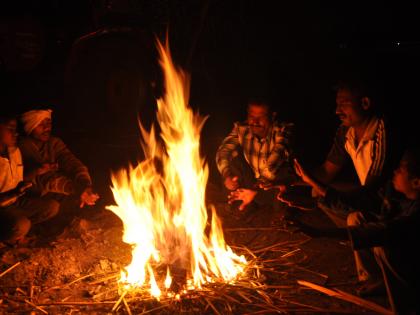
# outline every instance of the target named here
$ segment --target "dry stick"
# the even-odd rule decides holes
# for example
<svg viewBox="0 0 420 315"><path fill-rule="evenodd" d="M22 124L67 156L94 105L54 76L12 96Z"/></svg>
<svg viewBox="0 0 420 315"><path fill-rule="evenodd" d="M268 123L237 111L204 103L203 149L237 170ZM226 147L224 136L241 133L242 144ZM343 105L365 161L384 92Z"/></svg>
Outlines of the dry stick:
<svg viewBox="0 0 420 315"><path fill-rule="evenodd" d="M245 300L249 303L252 303L252 300L251 300L242 293L243 292L237 291L239 292L235 292L239 295Z"/></svg>
<svg viewBox="0 0 420 315"><path fill-rule="evenodd" d="M205 299L208 304L213 310L217 315L221 315L210 300L206 298Z"/></svg>
<svg viewBox="0 0 420 315"><path fill-rule="evenodd" d="M132 315L131 311L127 302L125 298L123 298L123 303L127 311L128 315Z"/></svg>
<svg viewBox="0 0 420 315"><path fill-rule="evenodd" d="M46 289L45 292L50 290L57 289L62 289L67 287L77 282L90 277L96 274L90 274L83 276L76 279L68 283L61 286L57 286Z"/></svg>
<svg viewBox="0 0 420 315"><path fill-rule="evenodd" d="M372 302L353 295L337 289L329 289L322 286L318 285L305 281L301 280L297 280L298 284L309 287L315 290L319 291L328 295L339 299L344 300L363 307L374 311L381 314L388 315L392 315L391 311L377 304Z"/></svg>
<svg viewBox="0 0 420 315"><path fill-rule="evenodd" d="M118 288L111 288L113 289L109 289L94 295L92 298L95 300L97 299L101 296L109 293L110 292L114 291L118 291Z"/></svg>
<svg viewBox="0 0 420 315"><path fill-rule="evenodd" d="M25 298L24 302L30 305L40 311L45 314L47 314L49 313L42 308L38 306L26 299Z"/></svg>
<svg viewBox="0 0 420 315"><path fill-rule="evenodd" d="M327 279L329 278L328 275L322 274L311 270L300 266L295 265L297 266L294 266L294 268L304 270L310 273L312 273L318 275L323 278Z"/></svg>
<svg viewBox="0 0 420 315"><path fill-rule="evenodd" d="M170 305L166 305L166 304L161 306L148 310L147 310L139 314L140 315L142 315L150 313L160 309L168 307Z"/></svg>
<svg viewBox="0 0 420 315"><path fill-rule="evenodd" d="M301 251L301 249L299 248L296 249L291 251L287 253L282 255L282 256L279 257L281 258L285 258L290 256L296 252Z"/></svg>
<svg viewBox="0 0 420 315"><path fill-rule="evenodd" d="M118 300L113 307L111 311L112 312L114 312L118 307L127 293L127 291L124 291Z"/></svg>
<svg viewBox="0 0 420 315"><path fill-rule="evenodd" d="M92 282L87 283L90 285L92 285L97 284L108 280L115 279L119 276L119 274L115 274L115 275L110 276L96 280Z"/></svg>
<svg viewBox="0 0 420 315"><path fill-rule="evenodd" d="M295 287L291 285L266 285L266 289L291 289Z"/></svg>
<svg viewBox="0 0 420 315"><path fill-rule="evenodd" d="M34 289L33 282L31 282L30 289L30 295L29 296L31 302L33 298Z"/></svg>
<svg viewBox="0 0 420 315"><path fill-rule="evenodd" d="M84 276L83 276L76 279L67 284L64 285L63 288L71 285L77 282L90 277L94 275L95 274L89 274Z"/></svg>
<svg viewBox="0 0 420 315"><path fill-rule="evenodd" d="M117 302L115 301L111 301L93 302L87 302L81 301L83 302L73 301L68 301L63 302L41 303L37 304L40 306L52 306L57 305L55 306L66 305L71 306L73 305L82 306L101 305L105 305L114 304Z"/></svg>
<svg viewBox="0 0 420 315"><path fill-rule="evenodd" d="M284 246L284 248L287 244L289 247L301 245L310 240L311 239L303 239L305 240L293 241L285 241L273 244L269 246L262 248L254 250L254 254L257 253L264 252L277 247Z"/></svg>
<svg viewBox="0 0 420 315"><path fill-rule="evenodd" d="M225 228L224 231L227 232L237 232L254 231L268 231L272 230L289 232L288 230L280 228L272 227L261 227L257 228Z"/></svg>
<svg viewBox="0 0 420 315"><path fill-rule="evenodd" d="M15 263L13 266L10 267L0 274L0 278L2 277L9 272L15 268L22 263L20 262Z"/></svg>
<svg viewBox="0 0 420 315"><path fill-rule="evenodd" d="M16 288L16 292L20 293L24 295L27 295L27 293L20 288L18 288L20 287Z"/></svg>
<svg viewBox="0 0 420 315"><path fill-rule="evenodd" d="M285 299L281 299L287 303L296 305L301 306L312 309L318 311L325 311L324 309L314 306L301 303Z"/></svg>

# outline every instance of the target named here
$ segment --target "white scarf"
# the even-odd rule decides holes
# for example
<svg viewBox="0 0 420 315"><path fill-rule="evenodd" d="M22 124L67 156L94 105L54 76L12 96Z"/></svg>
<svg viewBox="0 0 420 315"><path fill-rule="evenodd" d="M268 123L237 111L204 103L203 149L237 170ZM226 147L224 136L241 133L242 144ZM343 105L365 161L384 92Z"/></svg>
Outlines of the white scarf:
<svg viewBox="0 0 420 315"><path fill-rule="evenodd" d="M45 119L51 119L51 116L52 110L48 109L46 110L32 110L24 113L21 117L21 122L22 120L24 130L27 135L30 135L33 130Z"/></svg>

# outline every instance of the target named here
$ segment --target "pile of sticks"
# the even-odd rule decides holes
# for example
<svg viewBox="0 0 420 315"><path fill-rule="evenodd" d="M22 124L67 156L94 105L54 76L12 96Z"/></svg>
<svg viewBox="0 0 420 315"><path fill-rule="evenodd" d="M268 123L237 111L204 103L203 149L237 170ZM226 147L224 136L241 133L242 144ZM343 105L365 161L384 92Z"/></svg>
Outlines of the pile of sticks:
<svg viewBox="0 0 420 315"><path fill-rule="evenodd" d="M376 312L382 314L391 314L388 310L379 305L334 288L328 288L308 281L295 279L296 270L311 273L323 282L328 281L328 276L299 266L308 258L301 246L312 239L303 237L303 239L282 241L265 246L258 242L251 248L243 246L232 247L236 253L245 255L248 262L245 272L238 279L231 283L226 283L220 279L204 285L200 289L188 290L181 294L179 299L164 296L158 300L150 295L148 288L125 289L118 281L120 276L119 272L105 273L88 273L59 286L46 288L39 285L7 287L0 285L0 313L32 311L45 314L70 314L80 312L84 314L94 313L141 314L242 314L305 313L347 313L341 309L324 308L300 302L295 298L303 288L314 290ZM20 261L0 273L0 278L9 273L18 272ZM245 232L240 229L231 229L230 233ZM179 284L181 293L183 285Z"/></svg>

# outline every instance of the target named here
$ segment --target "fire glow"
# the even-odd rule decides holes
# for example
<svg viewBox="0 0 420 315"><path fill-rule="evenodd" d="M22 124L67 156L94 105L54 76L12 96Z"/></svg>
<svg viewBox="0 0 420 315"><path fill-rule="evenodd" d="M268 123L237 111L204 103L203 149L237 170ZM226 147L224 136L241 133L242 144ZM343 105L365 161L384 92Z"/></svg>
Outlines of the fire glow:
<svg viewBox="0 0 420 315"><path fill-rule="evenodd" d="M145 157L135 168L124 169L112 175L112 191L117 204L106 207L122 219L124 227L124 241L133 246L131 263L121 274L120 282L127 288L147 288L152 296L158 298L162 295L180 297L171 290L174 283L171 270L185 270L185 277L182 292L199 288L205 283L220 281L231 283L243 272L247 263L244 256L237 256L225 242L220 221L213 207L209 234L205 232L208 219L205 201L205 190L208 178L208 167L199 154L200 132L206 119L194 113L188 106L190 81L187 74L173 65L168 45L156 42L165 79L165 96L157 101L157 118L160 128L160 138L164 141L158 142L154 127L148 132L140 125L143 138L142 145Z"/></svg>

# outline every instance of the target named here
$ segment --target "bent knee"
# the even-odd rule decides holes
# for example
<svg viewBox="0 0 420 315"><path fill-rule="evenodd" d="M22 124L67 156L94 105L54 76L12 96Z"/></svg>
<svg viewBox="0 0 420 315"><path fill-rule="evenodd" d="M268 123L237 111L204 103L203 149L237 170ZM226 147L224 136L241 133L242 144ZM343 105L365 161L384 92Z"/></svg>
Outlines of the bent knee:
<svg viewBox="0 0 420 315"><path fill-rule="evenodd" d="M26 236L26 235L29 231L31 227L31 222L27 217L23 216L18 216L20 217L16 217L11 228L11 230L7 241L9 241L13 242L18 241Z"/></svg>
<svg viewBox="0 0 420 315"><path fill-rule="evenodd" d="M364 216L361 212L353 212L347 215L347 226L352 226L361 225L361 224L366 222L366 220Z"/></svg>
<svg viewBox="0 0 420 315"><path fill-rule="evenodd" d="M43 212L42 217L44 220L47 220L57 215L59 211L60 207L60 203L57 201L53 199L49 199L45 201L45 207Z"/></svg>

